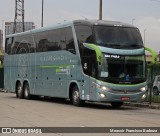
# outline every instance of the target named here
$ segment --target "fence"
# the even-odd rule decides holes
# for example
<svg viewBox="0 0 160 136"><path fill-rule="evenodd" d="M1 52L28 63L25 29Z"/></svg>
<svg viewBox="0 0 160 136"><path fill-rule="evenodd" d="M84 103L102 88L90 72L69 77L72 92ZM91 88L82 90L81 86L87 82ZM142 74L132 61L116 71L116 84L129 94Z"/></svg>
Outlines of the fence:
<svg viewBox="0 0 160 136"><path fill-rule="evenodd" d="M147 101L151 103L152 102L160 103L160 63L157 63L153 65L148 65L148 70L147 68L148 72L147 74L148 76L148 81L147 79L148 83L148 89L146 102Z"/></svg>
<svg viewBox="0 0 160 136"><path fill-rule="evenodd" d="M4 88L4 69L3 65L0 65L0 88L4 89L2 88Z"/></svg>

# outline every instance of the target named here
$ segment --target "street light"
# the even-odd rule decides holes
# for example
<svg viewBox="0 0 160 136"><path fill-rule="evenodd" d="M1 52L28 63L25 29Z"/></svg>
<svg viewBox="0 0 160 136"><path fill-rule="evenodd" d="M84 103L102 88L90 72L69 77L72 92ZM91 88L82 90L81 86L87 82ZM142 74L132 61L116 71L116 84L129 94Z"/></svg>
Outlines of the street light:
<svg viewBox="0 0 160 136"><path fill-rule="evenodd" d="M43 27L43 18L44 6L44 0L42 0L42 18L41 23L41 27Z"/></svg>
<svg viewBox="0 0 160 136"><path fill-rule="evenodd" d="M144 29L144 47L145 45L145 34L147 30L148 29Z"/></svg>
<svg viewBox="0 0 160 136"><path fill-rule="evenodd" d="M99 20L102 20L102 0L100 0L99 3Z"/></svg>

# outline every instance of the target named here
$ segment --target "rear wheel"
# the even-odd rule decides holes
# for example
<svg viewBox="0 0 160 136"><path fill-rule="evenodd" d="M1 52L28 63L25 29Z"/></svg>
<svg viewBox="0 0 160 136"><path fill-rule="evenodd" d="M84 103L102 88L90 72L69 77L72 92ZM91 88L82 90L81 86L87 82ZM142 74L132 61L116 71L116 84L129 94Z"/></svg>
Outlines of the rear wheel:
<svg viewBox="0 0 160 136"><path fill-rule="evenodd" d="M112 107L115 108L120 108L123 104L123 102L111 102Z"/></svg>
<svg viewBox="0 0 160 136"><path fill-rule="evenodd" d="M80 95L79 90L77 86L74 86L72 90L72 101L73 105L78 106L83 106L85 102L86 101L84 101L80 99Z"/></svg>
<svg viewBox="0 0 160 136"><path fill-rule="evenodd" d="M30 91L29 84L27 83L25 83L24 86L23 90L24 88L24 98L26 99L30 99L31 95L30 97Z"/></svg>
<svg viewBox="0 0 160 136"><path fill-rule="evenodd" d="M22 86L20 82L18 84L17 82L16 91L16 97L22 99L24 98Z"/></svg>

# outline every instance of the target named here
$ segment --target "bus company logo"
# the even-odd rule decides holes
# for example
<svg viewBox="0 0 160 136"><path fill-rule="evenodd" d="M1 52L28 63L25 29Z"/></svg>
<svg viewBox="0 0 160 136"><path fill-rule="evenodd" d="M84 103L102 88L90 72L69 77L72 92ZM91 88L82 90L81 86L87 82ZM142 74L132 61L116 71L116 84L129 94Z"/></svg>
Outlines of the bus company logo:
<svg viewBox="0 0 160 136"><path fill-rule="evenodd" d="M11 128L2 128L2 133L5 134L11 134L12 133Z"/></svg>

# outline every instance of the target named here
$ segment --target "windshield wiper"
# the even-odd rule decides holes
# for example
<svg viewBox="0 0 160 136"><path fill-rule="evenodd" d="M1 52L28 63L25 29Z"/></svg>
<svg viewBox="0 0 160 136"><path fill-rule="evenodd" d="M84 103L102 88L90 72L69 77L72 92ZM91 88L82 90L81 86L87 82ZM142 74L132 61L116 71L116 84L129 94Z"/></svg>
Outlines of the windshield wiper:
<svg viewBox="0 0 160 136"><path fill-rule="evenodd" d="M98 44L106 47L120 47L121 45L120 44L112 43L100 43Z"/></svg>
<svg viewBox="0 0 160 136"><path fill-rule="evenodd" d="M135 47L141 46L143 45L135 44L131 44L128 46Z"/></svg>

